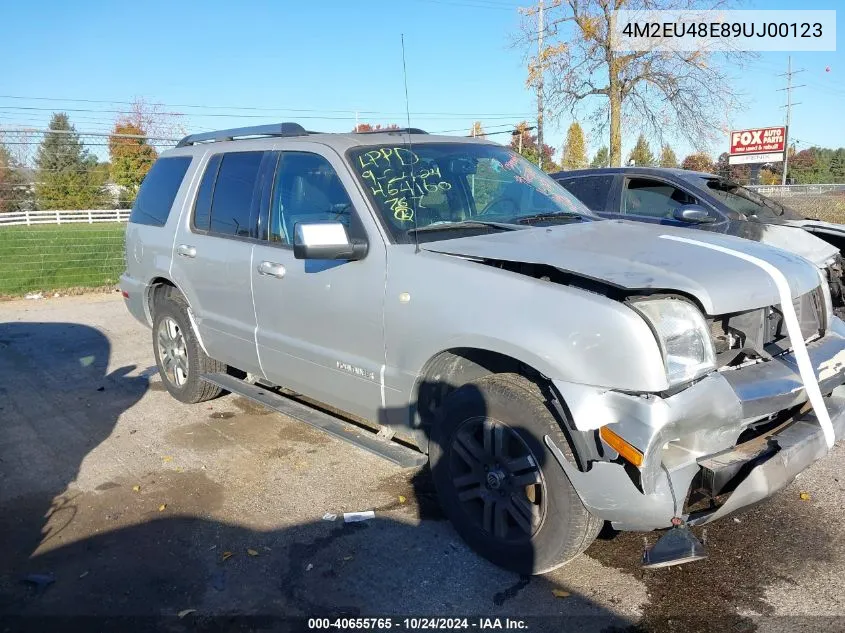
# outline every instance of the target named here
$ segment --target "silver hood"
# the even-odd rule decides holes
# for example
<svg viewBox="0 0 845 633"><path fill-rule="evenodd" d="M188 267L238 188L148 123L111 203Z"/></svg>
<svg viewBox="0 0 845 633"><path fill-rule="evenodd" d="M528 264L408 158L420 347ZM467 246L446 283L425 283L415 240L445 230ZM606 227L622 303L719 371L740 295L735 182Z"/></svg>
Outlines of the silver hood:
<svg viewBox="0 0 845 633"><path fill-rule="evenodd" d="M780 303L776 285L763 269L740 258L692 244L663 239L660 235L676 235L746 253L774 265L786 276L794 298L815 289L821 283L818 271L809 261L784 250L738 238L705 232L617 220L605 220L519 230L427 243L419 246L426 251L467 257L549 265L566 272L603 282L625 290L651 289L682 292L695 297L709 315L728 314Z"/></svg>

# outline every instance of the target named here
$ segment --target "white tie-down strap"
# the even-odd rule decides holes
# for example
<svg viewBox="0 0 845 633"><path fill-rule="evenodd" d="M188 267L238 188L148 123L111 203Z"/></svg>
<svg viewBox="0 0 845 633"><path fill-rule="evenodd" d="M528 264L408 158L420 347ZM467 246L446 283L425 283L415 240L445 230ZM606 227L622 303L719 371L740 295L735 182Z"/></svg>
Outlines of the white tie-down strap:
<svg viewBox="0 0 845 633"><path fill-rule="evenodd" d="M736 250L688 238L661 234L661 238L694 245L724 253L747 261L761 268L770 276L778 290L784 319L799 372L810 402L823 431L828 448L832 447L835 441L835 433L811 362L794 307L788 282L781 271L771 264L758 258Z"/></svg>

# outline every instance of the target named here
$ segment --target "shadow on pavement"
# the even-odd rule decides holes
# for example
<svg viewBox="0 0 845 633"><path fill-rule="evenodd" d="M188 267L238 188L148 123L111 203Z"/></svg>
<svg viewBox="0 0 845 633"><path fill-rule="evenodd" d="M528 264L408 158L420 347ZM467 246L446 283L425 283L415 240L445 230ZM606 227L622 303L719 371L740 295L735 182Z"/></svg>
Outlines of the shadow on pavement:
<svg viewBox="0 0 845 633"><path fill-rule="evenodd" d="M499 617L504 629L506 616L539 616L531 630L600 630L628 624L588 598L574 593L558 600L551 591L559 587L542 577L521 576L501 570L472 553L439 513L429 475L425 469L412 478L413 505L420 521L389 518L390 507L379 508L377 519L359 523L320 521L263 532L206 518L222 501L224 489L201 471L161 471L133 482L118 464L106 464L102 483L95 491L83 492L73 486L83 460L104 441L119 441L112 433L119 416L142 398L149 384L146 376L129 376L134 366L108 372L109 340L95 328L69 323L9 323L0 325L0 421L0 533L4 534L0 567L0 620L3 630L104 629L108 617L119 630L167 628L171 630L216 627L274 628L282 617L415 615ZM163 498L179 509L180 516L170 516Z"/></svg>
<svg viewBox="0 0 845 633"><path fill-rule="evenodd" d="M637 566L643 535L627 534L594 543L586 555L645 584L649 594L642 621L632 625L587 595L549 577L527 577L501 570L470 551L442 515L428 469L412 475L402 470L386 484L408 498L376 508L377 519L359 523L317 520L265 532L210 518L222 507L226 489L202 470L161 470L134 478L120 462L125 439L114 429L119 417L144 397L150 383L131 366L109 371L110 343L99 330L72 323L0 323L0 630L272 630L289 626L307 627L307 620L285 621L283 617L348 616L463 616L504 618L530 618L530 630L575 631L754 630L754 621L734 614L739 607L766 614L765 588L776 580L789 580L788 570L832 558L829 533L811 506L779 497L711 529L711 560L670 570L642 571ZM74 483L86 458L102 483L95 490L81 491ZM559 579L586 567L575 563L553 577ZM554 598L553 590L568 592L563 598ZM357 449L349 446L349 458L354 461ZM316 508L310 516L320 517L324 510ZM597 593L608 593L597 580Z"/></svg>

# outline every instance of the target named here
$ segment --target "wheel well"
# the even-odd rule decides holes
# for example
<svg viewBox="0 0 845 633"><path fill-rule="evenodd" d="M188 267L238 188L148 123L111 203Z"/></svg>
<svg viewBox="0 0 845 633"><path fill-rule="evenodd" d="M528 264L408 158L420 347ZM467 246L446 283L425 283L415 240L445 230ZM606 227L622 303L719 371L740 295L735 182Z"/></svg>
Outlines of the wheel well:
<svg viewBox="0 0 845 633"><path fill-rule="evenodd" d="M589 470L589 463L601 457L600 443L595 432L581 432L575 429L571 422L571 416L566 405L550 380L540 372L522 361L500 353L474 348L456 348L439 353L426 364L416 385L416 413L414 423L415 428L429 426L434 420L439 405L448 394L464 384L491 374L512 373L525 377L537 391L537 395L542 397L568 439L579 469L583 471Z"/></svg>
<svg viewBox="0 0 845 633"><path fill-rule="evenodd" d="M172 292L180 292L173 282L163 277L155 277L148 285L146 302L150 317L151 323L154 318L155 305L157 300L161 297L166 297Z"/></svg>
<svg viewBox="0 0 845 633"><path fill-rule="evenodd" d="M427 362L422 371L415 390L418 422L425 426L431 422L435 411L446 396L455 389L466 383L494 373L515 373L523 376L539 386L548 380L539 372L521 361L503 354L476 348L456 348L441 352Z"/></svg>

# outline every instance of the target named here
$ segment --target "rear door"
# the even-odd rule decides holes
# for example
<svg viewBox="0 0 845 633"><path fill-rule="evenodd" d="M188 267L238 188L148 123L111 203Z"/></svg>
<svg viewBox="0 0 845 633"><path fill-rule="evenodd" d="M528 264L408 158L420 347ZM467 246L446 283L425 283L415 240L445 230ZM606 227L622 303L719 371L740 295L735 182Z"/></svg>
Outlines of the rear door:
<svg viewBox="0 0 845 633"><path fill-rule="evenodd" d="M174 282L181 288L189 302L204 345L209 356L245 371L260 373L254 336L256 324L250 287L250 274L258 213L258 177L266 153L262 151L233 151L205 155L206 163L194 203L184 215L175 238L172 272Z"/></svg>
<svg viewBox="0 0 845 633"><path fill-rule="evenodd" d="M340 157L322 145L302 143L300 149L280 152L270 192L266 240L256 244L251 271L254 303L257 319L256 341L264 374L270 381L368 420L377 421L383 397L384 347L383 315L386 269L385 244L368 217L359 215L356 209L367 210L364 201ZM366 257L358 261L318 260L296 260L291 249L296 223L343 222L352 237L367 238L369 247Z"/></svg>

